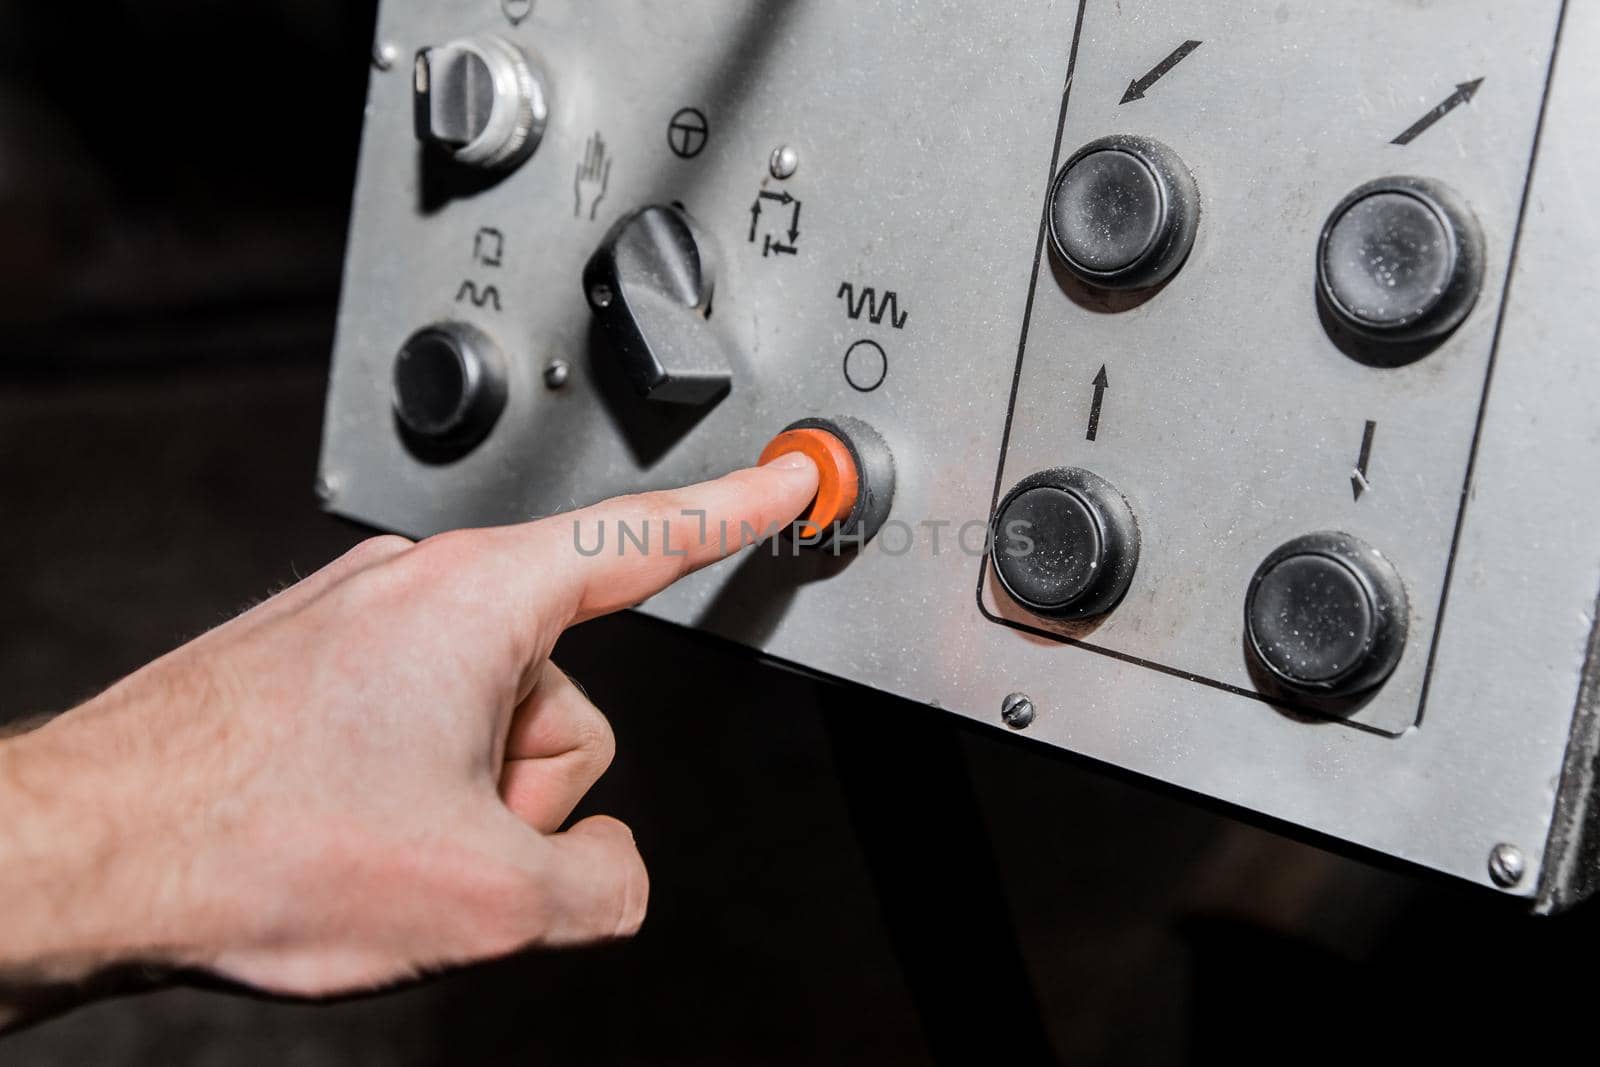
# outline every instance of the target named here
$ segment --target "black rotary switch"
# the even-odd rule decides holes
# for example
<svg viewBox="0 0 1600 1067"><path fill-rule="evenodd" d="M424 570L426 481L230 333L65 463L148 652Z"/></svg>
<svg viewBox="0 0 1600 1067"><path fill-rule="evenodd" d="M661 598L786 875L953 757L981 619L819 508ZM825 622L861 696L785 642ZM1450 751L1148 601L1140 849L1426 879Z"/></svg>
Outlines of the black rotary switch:
<svg viewBox="0 0 1600 1067"><path fill-rule="evenodd" d="M1387 177L1359 187L1337 206L1321 233L1317 261L1317 281L1320 300L1335 320L1358 335L1382 341L1418 342L1438 339L1458 327L1476 303L1483 280L1484 244L1480 226L1467 205L1442 183L1418 177Z"/></svg>
<svg viewBox="0 0 1600 1067"><path fill-rule="evenodd" d="M649 206L622 219L612 228L584 270L585 294L612 355L639 394L652 400L689 405L706 404L723 396L731 386L731 363L717 333L710 326L715 284L715 262L710 243L687 213L677 206Z"/></svg>
<svg viewBox="0 0 1600 1067"><path fill-rule="evenodd" d="M1062 265L1086 284L1102 289L1131 290L1155 287L1173 274L1188 255L1195 238L1200 210L1198 189L1187 167L1171 148L1150 138L1119 134L1091 142L1074 153L1055 179L1049 202L1049 231L1054 251Z"/></svg>
<svg viewBox="0 0 1600 1067"><path fill-rule="evenodd" d="M393 410L402 435L413 449L442 457L465 454L485 438L503 411L507 396L505 357L485 333L467 324L451 322L429 326L412 335L401 348L393 367Z"/></svg>
<svg viewBox="0 0 1600 1067"><path fill-rule="evenodd" d="M996 575L1009 597L1033 613L1057 619L1081 619L1107 613L1122 599L1130 584L1139 559L1140 535L1133 513L1122 495L1104 479L1082 469L1058 468L1033 475L1016 485L1001 502L994 519L992 560Z"/></svg>
<svg viewBox="0 0 1600 1067"><path fill-rule="evenodd" d="M1404 587L1394 567L1372 547L1349 534L1325 532L1303 536L1278 548L1260 565L1248 590L1245 615L1248 647L1260 667L1280 686L1298 692L1338 697L1359 694L1383 682L1398 664L1406 642L1409 610Z"/></svg>

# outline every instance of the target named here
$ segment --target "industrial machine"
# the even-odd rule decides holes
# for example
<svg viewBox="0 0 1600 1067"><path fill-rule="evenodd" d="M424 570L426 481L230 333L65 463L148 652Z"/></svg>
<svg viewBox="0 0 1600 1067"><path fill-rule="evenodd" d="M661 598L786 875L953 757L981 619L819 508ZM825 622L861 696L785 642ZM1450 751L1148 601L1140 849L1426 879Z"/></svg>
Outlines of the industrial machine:
<svg viewBox="0 0 1600 1067"><path fill-rule="evenodd" d="M1588 202L1600 176L1592 119L1600 10L1560 0L1223 4L1149 0L960 4L906 0L385 0L380 16L318 489L331 511L409 536L546 516L619 494L698 481L754 461L778 433L798 434L834 467L831 534L781 541L685 581L641 609L816 672L890 693L1204 796L1320 839L1348 843L1554 910L1587 894L1597 876L1594 778L1600 742L1600 326L1600 219Z"/></svg>

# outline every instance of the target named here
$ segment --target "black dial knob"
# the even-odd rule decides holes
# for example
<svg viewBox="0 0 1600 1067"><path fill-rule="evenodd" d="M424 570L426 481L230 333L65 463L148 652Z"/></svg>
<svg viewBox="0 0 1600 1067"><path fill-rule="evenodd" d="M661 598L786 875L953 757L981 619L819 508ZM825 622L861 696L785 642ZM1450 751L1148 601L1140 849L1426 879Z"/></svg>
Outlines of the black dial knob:
<svg viewBox="0 0 1600 1067"><path fill-rule="evenodd" d="M1247 593L1245 616L1248 646L1257 663L1278 686L1303 693L1347 697L1374 688L1391 674L1403 653L1408 627L1408 604L1403 584L1393 566L1371 546L1348 534L1324 532L1303 536L1275 550L1258 568Z"/></svg>
<svg viewBox="0 0 1600 1067"><path fill-rule="evenodd" d="M1484 243L1480 227L1467 205L1442 183L1417 177L1388 177L1360 186L1338 205L1321 232L1317 261L1317 285L1322 304L1338 323L1361 336L1382 341L1417 342L1438 339L1459 326L1476 303L1483 280Z"/></svg>
<svg viewBox="0 0 1600 1067"><path fill-rule="evenodd" d="M682 404L706 404L721 397L731 386L731 365L720 338L709 324L715 285L715 264L710 245L688 214L676 206L649 206L622 219L612 229L584 269L585 294L610 351L640 395L653 400Z"/></svg>
<svg viewBox="0 0 1600 1067"><path fill-rule="evenodd" d="M1082 469L1058 468L1030 476L1010 490L994 516L992 561L998 579L1009 596L1031 612L1056 619L1079 619L1103 614L1113 608L1126 593L1138 563L1141 537L1133 513L1122 495L1104 479Z"/></svg>
<svg viewBox="0 0 1600 1067"><path fill-rule="evenodd" d="M444 323L421 329L406 341L395 360L393 374L393 409L402 434L410 445L434 454L464 454L486 437L504 409L507 395L505 358L487 334L465 323Z"/></svg>
<svg viewBox="0 0 1600 1067"><path fill-rule="evenodd" d="M1096 140L1077 150L1056 177L1049 201L1049 229L1052 247L1061 264L1083 282L1101 289L1128 290L1152 287L1168 279L1184 261L1193 245L1199 218L1199 194L1193 178L1181 159L1168 146L1147 137L1119 135Z"/></svg>

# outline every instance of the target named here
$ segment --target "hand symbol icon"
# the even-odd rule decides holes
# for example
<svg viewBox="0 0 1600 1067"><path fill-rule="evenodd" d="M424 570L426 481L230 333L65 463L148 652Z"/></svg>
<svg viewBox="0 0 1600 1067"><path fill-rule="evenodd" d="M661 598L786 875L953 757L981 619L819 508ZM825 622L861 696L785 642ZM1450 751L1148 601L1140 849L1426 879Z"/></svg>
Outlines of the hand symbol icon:
<svg viewBox="0 0 1600 1067"><path fill-rule="evenodd" d="M585 158L578 166L575 179L575 217L595 220L599 206L607 191L612 161L601 134L597 131L587 142Z"/></svg>

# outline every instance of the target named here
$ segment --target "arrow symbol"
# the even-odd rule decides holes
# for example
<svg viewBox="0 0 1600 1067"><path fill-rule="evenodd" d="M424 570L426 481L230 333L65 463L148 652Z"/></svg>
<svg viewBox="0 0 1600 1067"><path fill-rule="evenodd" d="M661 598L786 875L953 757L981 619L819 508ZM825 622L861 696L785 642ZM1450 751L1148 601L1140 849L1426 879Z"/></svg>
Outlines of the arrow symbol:
<svg viewBox="0 0 1600 1067"><path fill-rule="evenodd" d="M1395 138L1391 143L1404 146L1409 144L1456 108L1472 100L1485 79L1481 77L1472 81L1458 84L1454 93Z"/></svg>
<svg viewBox="0 0 1600 1067"><path fill-rule="evenodd" d="M1365 424L1365 428L1358 461L1351 479L1351 484L1355 500L1359 501L1365 492L1372 488L1368 476L1368 471L1377 423L1369 419Z"/></svg>
<svg viewBox="0 0 1600 1067"><path fill-rule="evenodd" d="M1144 76L1131 82L1119 104L1126 104L1132 101L1142 99L1149 89L1200 46L1202 42L1193 40L1187 40Z"/></svg>
<svg viewBox="0 0 1600 1067"><path fill-rule="evenodd" d="M784 205L788 205L794 202L794 197L786 191L779 193L775 193L767 191L761 191L758 198L776 201Z"/></svg>
<svg viewBox="0 0 1600 1067"><path fill-rule="evenodd" d="M761 204L758 198L753 204L750 210L751 218L751 223L749 237L749 243L755 243L758 224L761 213Z"/></svg>
<svg viewBox="0 0 1600 1067"><path fill-rule="evenodd" d="M772 255L797 255L798 248L773 241L769 234L765 240L763 255L765 257Z"/></svg>
<svg viewBox="0 0 1600 1067"><path fill-rule="evenodd" d="M800 235L799 226L800 213L803 206L801 200L795 199L793 205L793 214L791 226L788 232L788 236L791 244L796 244Z"/></svg>
<svg viewBox="0 0 1600 1067"><path fill-rule="evenodd" d="M1102 365L1093 382L1094 392L1086 439L1093 443L1097 438L1100 422L1104 397L1109 385L1106 366Z"/></svg>

